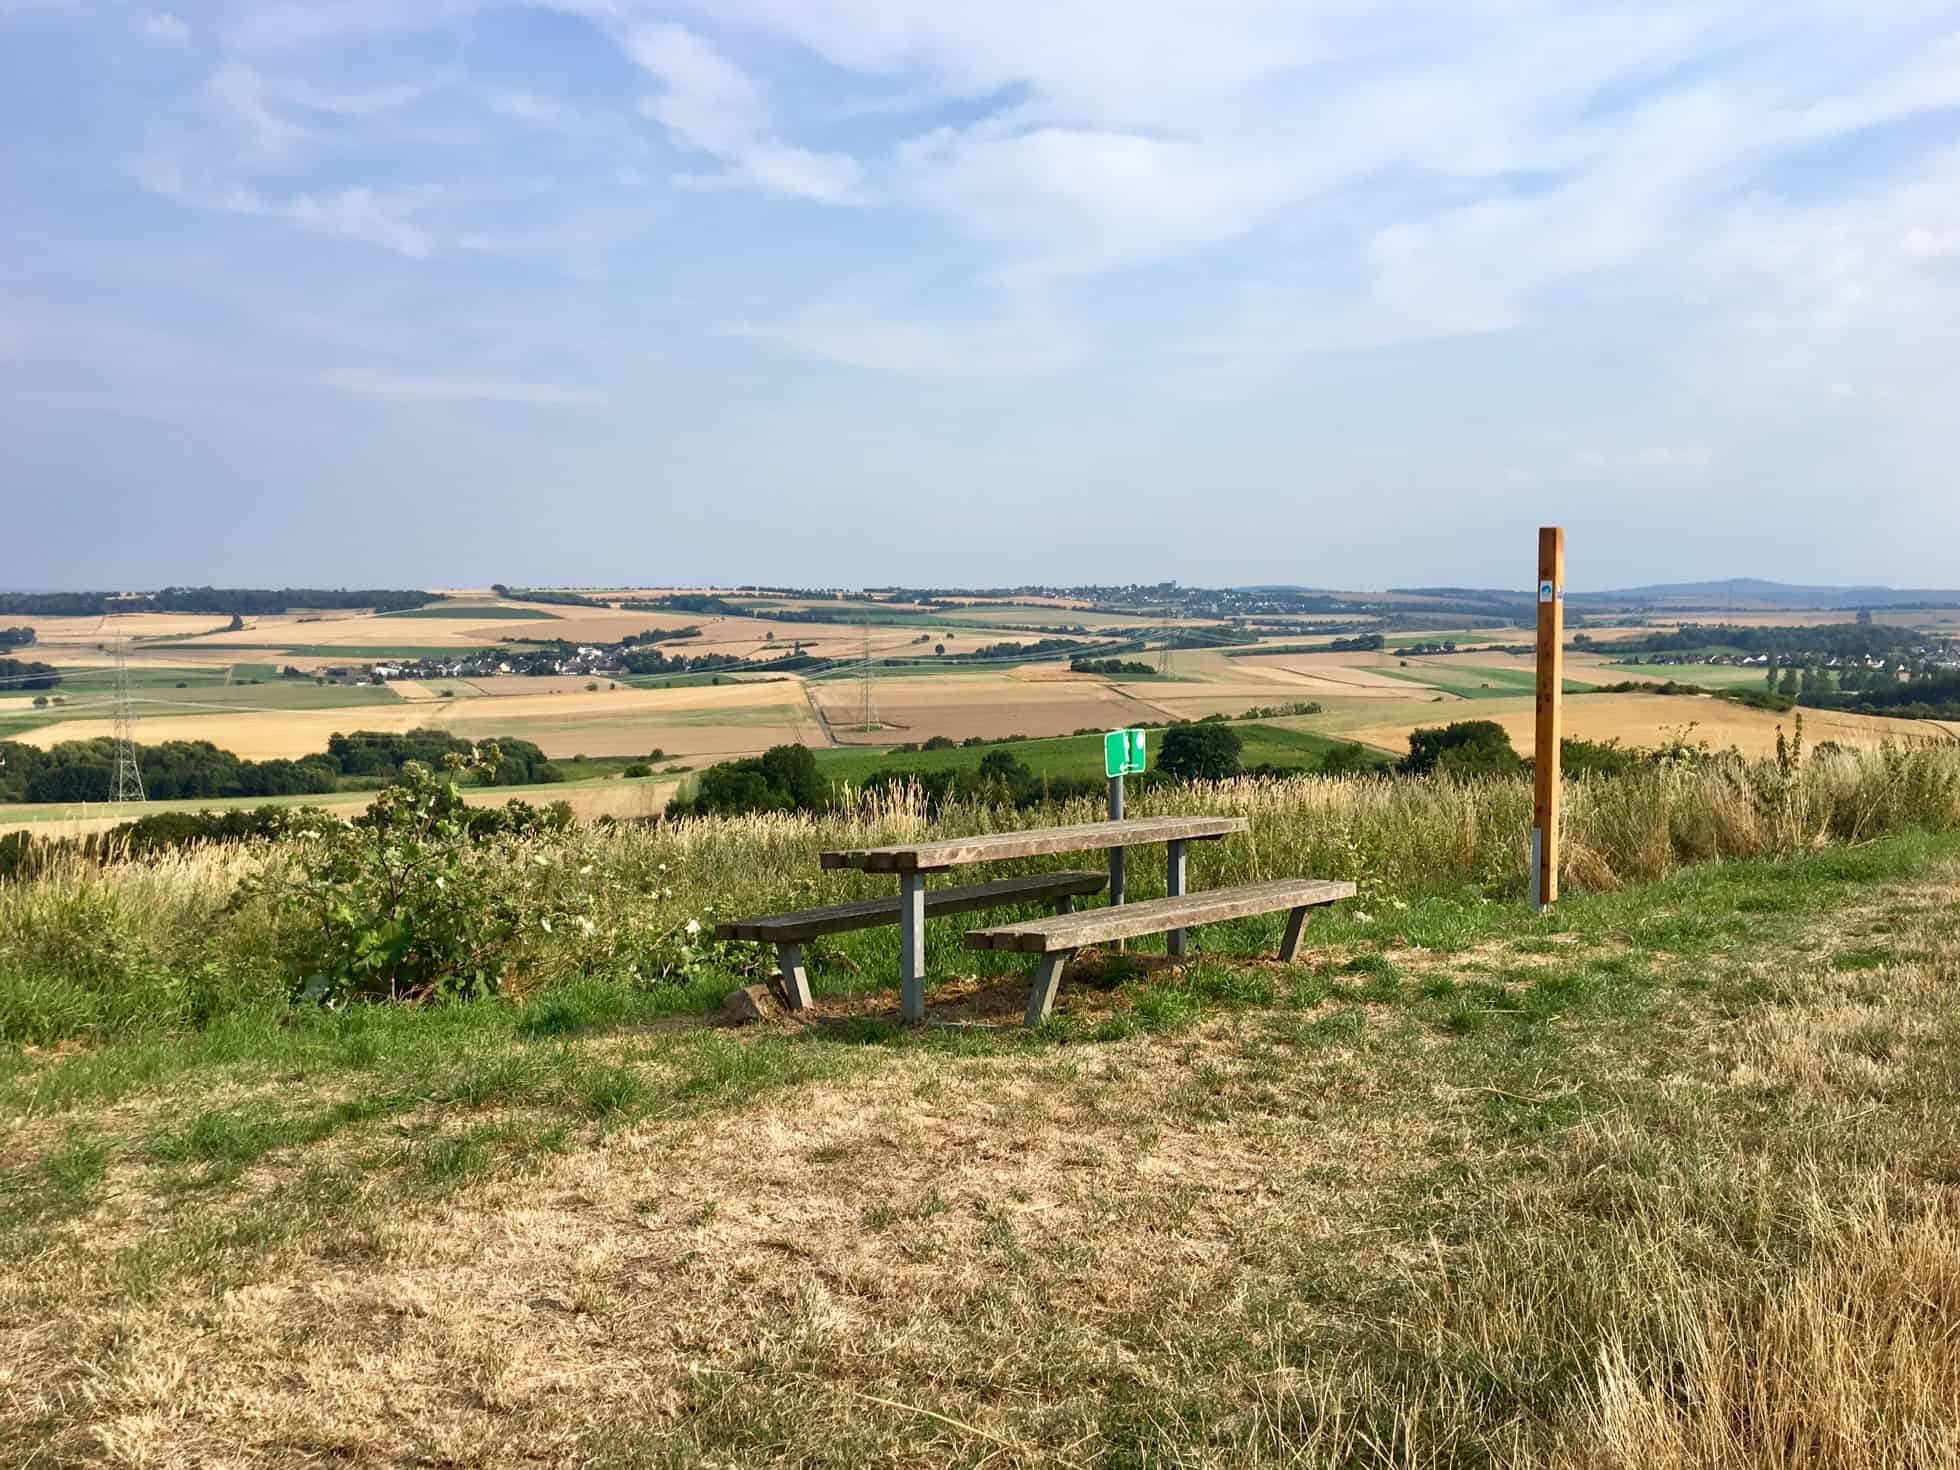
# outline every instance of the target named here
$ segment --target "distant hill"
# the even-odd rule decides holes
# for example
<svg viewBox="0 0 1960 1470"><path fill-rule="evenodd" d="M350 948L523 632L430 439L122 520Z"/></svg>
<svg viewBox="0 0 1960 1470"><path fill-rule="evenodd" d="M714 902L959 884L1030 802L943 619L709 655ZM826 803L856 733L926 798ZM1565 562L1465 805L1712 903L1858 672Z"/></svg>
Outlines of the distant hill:
<svg viewBox="0 0 1960 1470"><path fill-rule="evenodd" d="M1788 584L1755 578L1738 578L1729 580L1662 584L1593 592L1568 592L1568 603L1598 606L1656 605L1698 610L1782 608L1856 609L1861 607L1960 606L1960 589L1899 589L1882 586L1832 586ZM1530 589L1482 589L1457 587L1389 588L1391 596L1437 598L1505 604L1533 601Z"/></svg>
<svg viewBox="0 0 1960 1470"><path fill-rule="evenodd" d="M1571 594L1570 600L1605 602L1695 602L1725 606L1732 599L1738 606L1750 604L1795 608L1824 608L1895 607L1905 605L1960 605L1960 589L1899 589L1883 586L1834 586L1789 584L1754 578L1738 578L1729 580L1654 585L1586 594Z"/></svg>

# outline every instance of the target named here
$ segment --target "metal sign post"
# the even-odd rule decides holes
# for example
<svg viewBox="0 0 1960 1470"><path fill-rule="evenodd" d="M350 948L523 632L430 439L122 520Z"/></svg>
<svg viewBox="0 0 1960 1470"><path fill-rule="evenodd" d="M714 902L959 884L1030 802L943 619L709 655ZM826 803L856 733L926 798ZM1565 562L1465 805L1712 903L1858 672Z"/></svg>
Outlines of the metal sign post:
<svg viewBox="0 0 1960 1470"><path fill-rule="evenodd" d="M1536 667L1536 720L1534 750L1534 809L1531 839L1531 898L1534 911L1541 911L1556 900L1559 862L1563 660L1564 532L1561 527L1544 527L1539 532L1537 598Z"/></svg>
<svg viewBox="0 0 1960 1470"><path fill-rule="evenodd" d="M1109 820L1120 821L1124 814L1124 775L1143 773L1146 762L1146 732L1140 728L1108 732L1105 736L1105 763L1109 784ZM1110 881L1110 901L1113 906L1124 903L1124 848L1117 846L1109 849Z"/></svg>

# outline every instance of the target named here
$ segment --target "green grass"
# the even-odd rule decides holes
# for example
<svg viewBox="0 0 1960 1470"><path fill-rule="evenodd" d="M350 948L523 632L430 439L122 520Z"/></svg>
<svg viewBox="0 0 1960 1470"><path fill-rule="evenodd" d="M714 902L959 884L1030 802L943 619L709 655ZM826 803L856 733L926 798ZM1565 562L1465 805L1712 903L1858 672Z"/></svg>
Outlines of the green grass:
<svg viewBox="0 0 1960 1470"><path fill-rule="evenodd" d="M1787 860L1710 863L1656 883L1567 898L1542 917L1476 890L1373 895L1316 918L1302 964L1270 963L1276 919L1200 929L1195 963L1167 973L1129 959L1069 979L1052 1023L909 1029L891 1023L893 952L867 947L827 952L819 989L881 992L883 1009L741 1032L696 1024L734 974L657 987L575 978L520 998L439 1007L265 1008L56 1050L0 1049L0 1101L15 1129L0 1188L4 1305L22 1354L0 1462L94 1464L107 1437L239 1462L286 1458L588 1464L1060 1465L1631 1466L1653 1451L1642 1419L1615 1440L1588 1416L1607 1389L1649 1391L1665 1417L1713 1413L1704 1453L1664 1461L1727 1470L1797 1463L1820 1444L1847 1470L1934 1462L1959 1429L1950 1192L1960 1124L1945 915L1960 839L1907 834ZM931 925L933 971L969 970L951 919Z"/></svg>
<svg viewBox="0 0 1960 1470"><path fill-rule="evenodd" d="M629 675L613 676L614 681L631 687L644 689L704 687L743 682L778 682L788 676L777 674L744 674L737 668L719 672L687 673L659 675Z"/></svg>
<svg viewBox="0 0 1960 1470"><path fill-rule="evenodd" d="M1472 699L1509 698L1534 693L1535 677L1531 670L1431 664L1425 657L1411 658L1407 667L1376 667L1373 672L1395 679ZM1598 685L1567 677L1562 683L1567 694L1592 692Z"/></svg>
<svg viewBox="0 0 1960 1470"><path fill-rule="evenodd" d="M1661 683L1672 681L1712 687L1735 688L1765 688L1763 669L1727 665L1696 664L1684 665L1656 665L1615 662L1601 666L1600 673L1611 670L1615 677L1605 682L1616 682L1620 679Z"/></svg>
<svg viewBox="0 0 1960 1470"><path fill-rule="evenodd" d="M832 781L859 784L882 772L896 770L925 772L977 770L981 760L992 750L1007 750L1040 777L1056 779L1094 779L1104 776L1103 735L1098 734L1006 742L947 750L900 752L889 748L834 748L814 751L820 772ZM1272 765L1291 770L1316 770L1328 752L1347 743L1310 731L1262 722L1233 722L1231 727L1242 741L1241 763L1247 767ZM1149 732L1152 746L1161 739L1162 731Z"/></svg>

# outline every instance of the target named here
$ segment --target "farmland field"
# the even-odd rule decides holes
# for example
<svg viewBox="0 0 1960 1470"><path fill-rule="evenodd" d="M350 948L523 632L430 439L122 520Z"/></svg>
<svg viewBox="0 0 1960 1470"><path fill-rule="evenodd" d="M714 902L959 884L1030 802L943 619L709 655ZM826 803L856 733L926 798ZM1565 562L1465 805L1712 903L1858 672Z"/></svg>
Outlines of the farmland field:
<svg viewBox="0 0 1960 1470"><path fill-rule="evenodd" d="M1074 622L1099 630L1130 626L1161 636L1163 619L1059 604L920 608L916 603L730 595L738 603L787 613L874 614L873 625L527 603L473 592L468 602L382 615L355 611L254 616L235 632L214 616L145 614L29 620L40 640L30 650L66 672L58 706L0 693L0 736L46 745L111 734L112 642L126 634L140 739L208 740L249 759L311 755L336 731L434 726L471 739L501 736L534 741L550 756L635 757L657 746L696 765L796 740L852 770L898 741L1068 737L1074 732L1316 703L1321 713L1263 725L1312 740L1354 738L1399 757L1413 728L1473 717L1496 717L1528 751L1532 658L1474 644L1523 642L1526 630L1468 623L1448 632L1393 633L1393 646L1453 637L1463 651L1443 656L1316 647L1311 633L1270 633L1237 646L1171 650L1167 676L1116 678L1073 674L1066 658L991 666L948 658L988 643L1025 644L1044 636L1000 624ZM527 650L547 640L577 646L689 626L700 631L662 652L735 661L780 659L798 646L833 665L813 675L692 672L643 676L496 676L327 687L278 677L289 663L306 672L384 658L448 658L473 649ZM1590 683L1673 680L1750 688L1761 674L1731 665L1628 665L1601 649L1569 653L1567 727L1573 735L1659 745L1693 722L1689 738L1762 752L1793 719L1706 701L1580 693ZM1946 739L1940 726L1807 712L1811 740ZM873 687L878 729L857 730L861 693L855 665L866 643L880 666ZM1079 760L1036 750L1043 769L1076 770ZM1587 631L1598 639L1653 630L1604 623ZM1285 751L1247 751L1248 762L1288 764ZM1157 667L1156 648L1117 655Z"/></svg>
<svg viewBox="0 0 1960 1470"><path fill-rule="evenodd" d="M1957 736L1938 722L1901 720L1811 709L1781 714L1742 706L1709 697L1592 693L1569 698L1564 705L1563 729L1566 737L1597 741L1618 740L1629 746L1655 748L1680 738L1722 749L1732 746L1753 757L1773 754L1779 733L1792 735L1797 715L1802 715L1806 740L1815 743L1827 740L1865 748L1887 740L1904 743L1951 742ZM1447 717L1490 719L1504 726L1519 754L1530 756L1534 748L1534 712L1531 698L1478 701L1473 714L1461 713ZM1433 712L1421 716L1355 728L1351 737L1382 750L1404 753L1411 729L1446 722Z"/></svg>

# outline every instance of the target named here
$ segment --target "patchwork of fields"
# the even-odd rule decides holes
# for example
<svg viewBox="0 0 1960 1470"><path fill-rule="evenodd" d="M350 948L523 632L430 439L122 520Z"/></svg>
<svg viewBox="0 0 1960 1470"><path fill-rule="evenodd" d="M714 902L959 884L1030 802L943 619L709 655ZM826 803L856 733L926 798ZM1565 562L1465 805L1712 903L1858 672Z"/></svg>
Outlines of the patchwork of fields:
<svg viewBox="0 0 1960 1470"><path fill-rule="evenodd" d="M1496 719L1529 754L1533 668L1519 627L1480 627L1390 638L1384 649L1334 651L1312 630L1262 638L1214 624L1177 623L1049 601L1041 605L860 603L730 593L716 612L636 611L509 599L482 592L407 613L305 612L242 619L168 614L26 619L37 639L23 654L56 665L64 680L50 697L0 690L0 736L44 748L113 734L115 641L126 638L139 741L208 741L248 759L298 758L321 751L335 732L436 727L469 739L500 737L533 741L550 757L636 757L657 749L691 769L791 741L812 746L859 777L910 758L886 755L895 744L1021 736L1041 773L1086 774L1092 755L1062 757L1040 743L1079 732L1224 714L1315 741L1355 740L1388 757L1405 753L1411 730L1467 717ZM1651 624L1586 630L1607 648L1568 655L1566 731L1576 737L1652 747L1679 739L1766 754L1793 718L1702 697L1588 692L1603 684L1675 680L1712 687L1758 687L1760 671L1733 665L1652 665L1614 657L1610 644L1654 630ZM662 650L716 660L773 660L799 649L832 665L805 675L477 676L352 685L345 674L375 660L507 649L512 659L551 641L578 647L687 628L699 632ZM1806 738L1854 745L1960 739L1949 725L1805 711ZM1076 625L1092 656L1107 648L1153 672L1111 677L1071 672L1066 654L1017 663L1012 650ZM636 814L665 800L673 780L604 790L605 780L557 788L584 813ZM1236 647L1176 648L1160 663L1156 646L1173 626L1240 638ZM1736 623L1786 626L1843 619L1844 614L1746 613ZM867 650L879 664L871 692L876 722L864 729L857 663ZM0 806L0 829L51 815ZM1451 639L1451 654L1409 654L1409 646ZM1247 750L1247 763L1288 764L1283 752ZM987 645L1012 646L982 663L957 659ZM1923 613L1927 628L1944 632L1948 613ZM652 599L657 589L608 595Z"/></svg>

